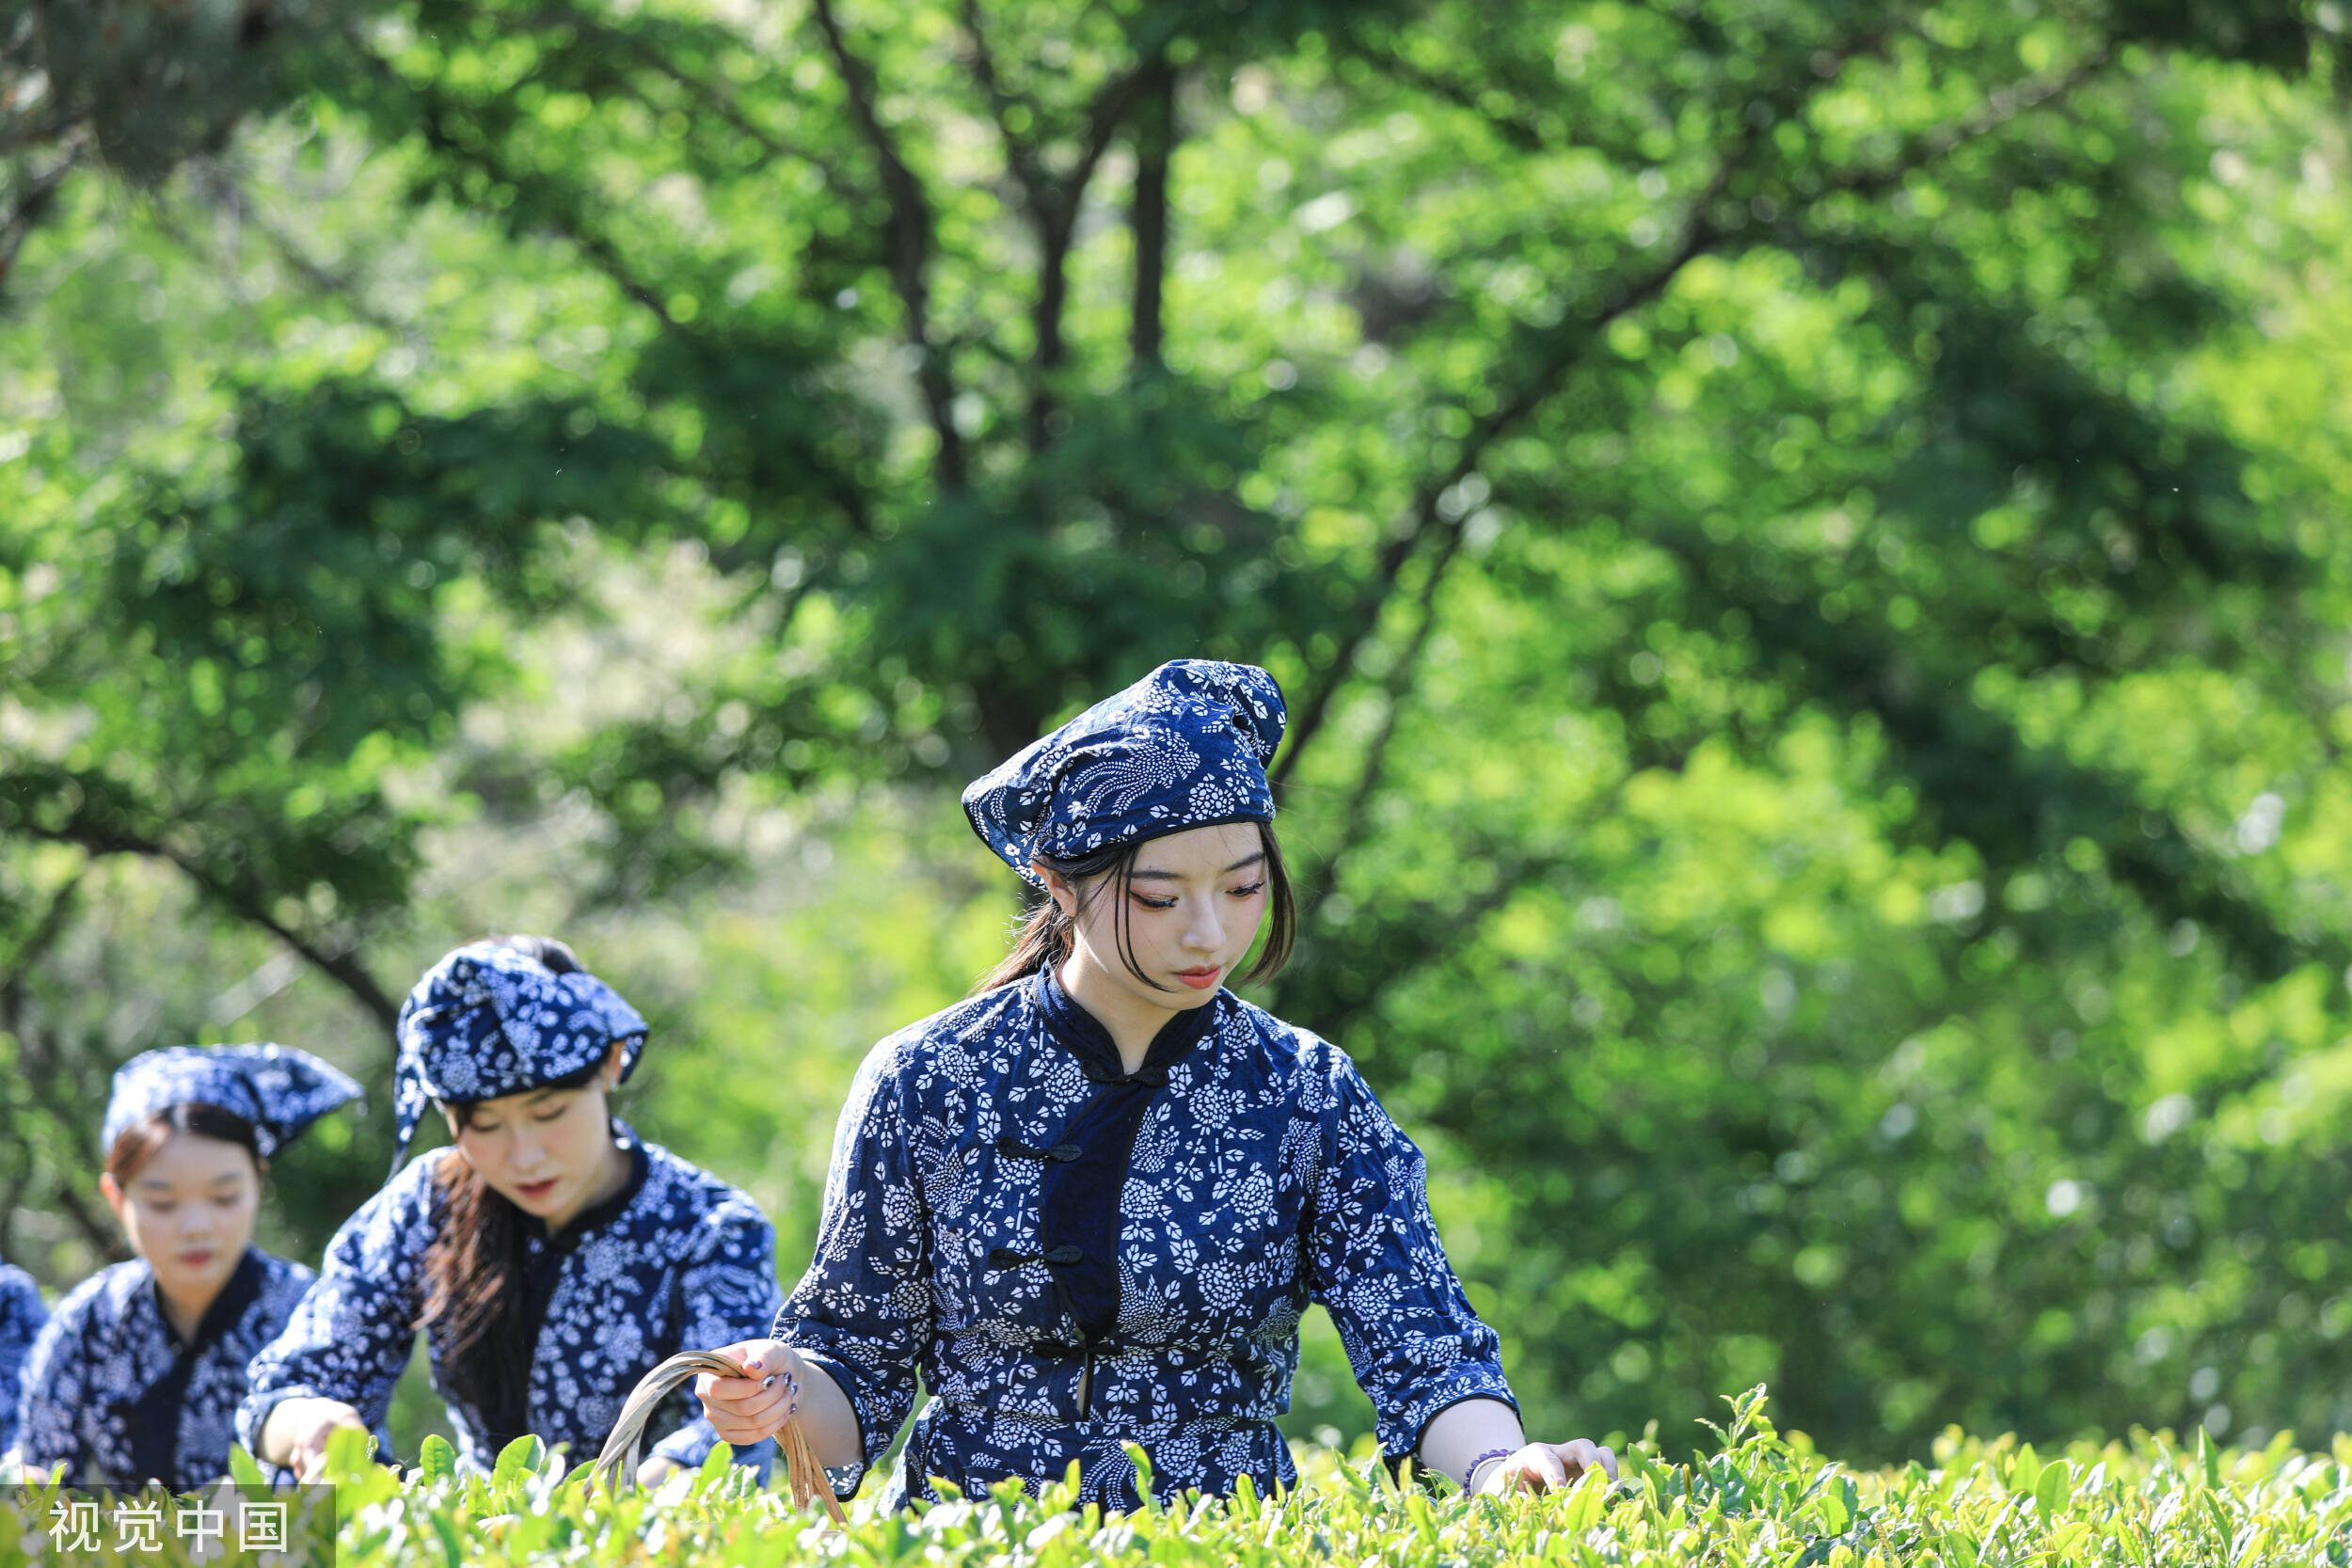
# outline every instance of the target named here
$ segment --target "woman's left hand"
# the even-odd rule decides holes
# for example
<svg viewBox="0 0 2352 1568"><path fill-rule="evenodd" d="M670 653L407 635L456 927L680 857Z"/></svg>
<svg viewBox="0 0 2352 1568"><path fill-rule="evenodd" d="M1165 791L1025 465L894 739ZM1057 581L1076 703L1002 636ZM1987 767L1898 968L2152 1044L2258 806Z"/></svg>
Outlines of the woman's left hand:
<svg viewBox="0 0 2352 1568"><path fill-rule="evenodd" d="M639 1465L636 1475L639 1485L648 1490L658 1487L661 1482L684 1467L676 1462L662 1455L646 1456Z"/></svg>
<svg viewBox="0 0 2352 1568"><path fill-rule="evenodd" d="M1506 1456L1486 1462L1472 1478L1474 1496L1499 1496L1517 1491L1543 1492L1570 1485L1588 1469L1598 1467L1611 1481L1618 1478L1617 1459L1611 1449L1581 1438L1563 1444L1531 1443Z"/></svg>

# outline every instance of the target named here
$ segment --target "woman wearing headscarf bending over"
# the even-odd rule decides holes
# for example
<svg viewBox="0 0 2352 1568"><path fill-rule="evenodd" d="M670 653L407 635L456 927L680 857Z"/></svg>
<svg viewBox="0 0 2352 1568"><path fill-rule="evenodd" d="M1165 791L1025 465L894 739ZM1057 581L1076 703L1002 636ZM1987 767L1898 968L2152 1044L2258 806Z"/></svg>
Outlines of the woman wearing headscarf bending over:
<svg viewBox="0 0 2352 1568"><path fill-rule="evenodd" d="M418 1328L426 1329L435 1386L448 1402L462 1463L487 1468L506 1443L530 1433L580 1457L596 1453L638 1380L670 1354L739 1338L770 1321L778 1300L771 1227L749 1197L653 1143L610 1114L607 1097L630 1073L646 1041L645 1021L558 941L517 937L478 942L445 955L418 983L399 1013L393 1176L332 1239L319 1281L279 1338L257 1357L237 1430L259 1456L312 1475L335 1427L380 1429ZM717 1439L682 1395L651 1424L661 1435L639 1471L646 1481L703 1461ZM438 1102L454 1143L403 1164L426 1102ZM733 1457L766 1473L773 1447L745 1444Z"/></svg>
<svg viewBox="0 0 2352 1568"><path fill-rule="evenodd" d="M1084 1499L1126 1509L1140 1501L1124 1442L1146 1450L1156 1495L1292 1482L1295 1472L1273 1419L1287 1408L1303 1310L1320 1301L1334 1319L1388 1452L1487 1490L1554 1485L1615 1458L1591 1443L1528 1443L1489 1330L1471 1311L1426 1209L1424 1163L1341 1050L1220 989L1273 909L1272 931L1252 978L1279 965L1293 929L1266 772L1285 720L1276 683L1254 666L1178 660L1074 719L966 789L963 805L980 838L1044 895L1008 960L968 1000L881 1042L861 1068L840 1120L813 1264L764 1340L730 1347L754 1375L696 1383L718 1433L734 1442L772 1433L797 1408L820 1463L857 1469L885 1451L912 1405L918 1375L934 1395L909 1437L888 1497L930 1499L933 1475L968 1489L1014 1477L1035 1489L1080 1464Z"/></svg>
<svg viewBox="0 0 2352 1568"><path fill-rule="evenodd" d="M137 1258L103 1270L68 1294L40 1333L24 1371L17 1445L26 1470L62 1476L68 1483L131 1487L151 1481L183 1491L227 1476L231 1426L253 1354L278 1332L313 1279L312 1271L251 1245L266 1163L317 1118L359 1095L357 1083L302 1051L260 1044L151 1050L118 1070L102 1127L104 1167L99 1186Z"/></svg>

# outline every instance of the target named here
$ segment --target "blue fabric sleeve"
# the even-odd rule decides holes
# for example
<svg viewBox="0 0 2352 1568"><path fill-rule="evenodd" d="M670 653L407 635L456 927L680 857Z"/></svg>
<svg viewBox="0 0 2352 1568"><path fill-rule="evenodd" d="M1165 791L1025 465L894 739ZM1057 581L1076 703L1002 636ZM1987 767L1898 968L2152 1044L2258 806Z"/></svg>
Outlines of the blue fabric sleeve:
<svg viewBox="0 0 2352 1568"><path fill-rule="evenodd" d="M858 1416L864 1461L841 1495L854 1493L866 1468L885 1453L914 1405L919 1360L935 1329L925 1205L913 1154L915 1124L903 1101L895 1037L877 1047L860 1069L838 1123L812 1264L776 1318L772 1333L838 1384Z"/></svg>
<svg viewBox="0 0 2352 1568"><path fill-rule="evenodd" d="M0 1265L0 1453L15 1446L24 1370L34 1343L49 1316L32 1276L11 1266Z"/></svg>
<svg viewBox="0 0 2352 1568"><path fill-rule="evenodd" d="M773 1230L747 1201L729 1204L707 1222L692 1258L680 1275L679 1290L685 1310L681 1342L668 1351L707 1350L767 1337L782 1299L775 1273ZM719 1439L706 1416L698 1415L651 1446L647 1457L664 1457L689 1468L701 1465ZM776 1452L774 1441L768 1440L736 1451L732 1462L755 1468L764 1481L768 1477Z"/></svg>
<svg viewBox="0 0 2352 1568"><path fill-rule="evenodd" d="M99 1308L103 1273L72 1291L37 1334L24 1366L16 1440L19 1457L26 1468L47 1472L64 1465L67 1484L80 1482L93 1456L88 1454L82 1412L107 1402L108 1392L92 1386L93 1360L85 1342L91 1315Z"/></svg>
<svg viewBox="0 0 2352 1568"><path fill-rule="evenodd" d="M238 1441L258 1455L262 1430L276 1404L294 1397L340 1401L354 1407L372 1430L383 1431L394 1385L409 1361L423 1304L422 1263L432 1236L435 1159L429 1155L408 1165L343 1224L326 1248L323 1269L276 1339L263 1348L249 1366L249 1390L235 1419Z"/></svg>
<svg viewBox="0 0 2352 1568"><path fill-rule="evenodd" d="M1322 1117L1325 1147L1309 1218L1305 1271L1311 1292L1329 1312L1359 1384L1375 1409L1377 1437L1391 1459L1415 1456L1425 1426L1440 1410L1467 1399L1486 1397L1518 1407L1501 1366L1499 1337L1474 1313L1446 1257L1426 1200L1426 1166L1422 1153L1386 1113L1345 1053L1328 1047L1332 1057Z"/></svg>

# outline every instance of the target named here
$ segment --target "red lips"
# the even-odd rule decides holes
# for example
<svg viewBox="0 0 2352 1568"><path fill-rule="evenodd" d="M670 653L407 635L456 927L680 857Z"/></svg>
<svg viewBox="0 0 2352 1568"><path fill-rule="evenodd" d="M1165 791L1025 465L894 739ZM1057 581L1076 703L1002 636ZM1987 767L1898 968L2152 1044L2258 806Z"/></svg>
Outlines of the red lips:
<svg viewBox="0 0 2352 1568"><path fill-rule="evenodd" d="M1207 966L1202 968L1177 972L1175 977L1188 987L1198 990L1211 989L1217 984L1222 973L1222 966Z"/></svg>

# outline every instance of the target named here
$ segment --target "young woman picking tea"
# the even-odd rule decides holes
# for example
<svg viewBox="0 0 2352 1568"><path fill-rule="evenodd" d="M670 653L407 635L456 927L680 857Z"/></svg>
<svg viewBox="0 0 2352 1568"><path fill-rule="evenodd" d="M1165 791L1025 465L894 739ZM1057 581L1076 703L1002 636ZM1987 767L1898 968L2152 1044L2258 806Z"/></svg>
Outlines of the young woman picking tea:
<svg viewBox="0 0 2352 1568"><path fill-rule="evenodd" d="M596 1453L639 1378L672 1353L756 1332L777 1307L771 1229L749 1197L635 1132L610 1113L609 1096L632 1069L647 1037L645 1021L558 941L520 936L471 943L446 956L419 981L398 1017L395 1174L330 1243L321 1278L278 1339L258 1356L237 1429L262 1458L310 1474L336 1427L380 1429L419 1327L425 1329L436 1386L449 1403L461 1463L487 1467L506 1443L528 1433L569 1447L575 1460ZM717 1438L681 1395L638 1475L646 1481L704 1460ZM428 1102L439 1104L454 1141L402 1168L408 1144ZM765 1473L773 1449L743 1443L734 1458Z"/></svg>
<svg viewBox="0 0 2352 1568"><path fill-rule="evenodd" d="M1490 1329L1476 1318L1449 1265L1426 1205L1423 1162L1342 1051L1223 989L1272 914L1256 976L1279 967L1294 923L1266 773L1285 722L1279 689L1254 666L1178 660L1062 726L966 789L964 808L979 837L1043 895L1010 956L974 996L881 1042L861 1068L839 1123L814 1262L765 1338L726 1347L751 1375L696 1382L714 1430L730 1442L767 1438L797 1413L820 1463L857 1473L888 1449L922 1384L931 1391L890 1483L890 1500L929 1499L934 1475L968 1490L1010 1477L1037 1489L1080 1465L1084 1499L1131 1509L1139 1499L1126 1442L1146 1449L1157 1496L1291 1482L1295 1473L1273 1418L1286 1410L1303 1310L1316 1301L1331 1312L1391 1458L1447 1472L1480 1491L1559 1485L1615 1457L1591 1442L1528 1442Z"/></svg>

